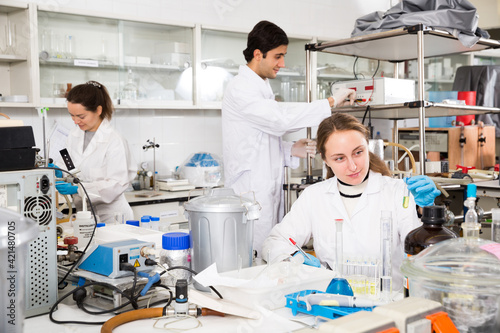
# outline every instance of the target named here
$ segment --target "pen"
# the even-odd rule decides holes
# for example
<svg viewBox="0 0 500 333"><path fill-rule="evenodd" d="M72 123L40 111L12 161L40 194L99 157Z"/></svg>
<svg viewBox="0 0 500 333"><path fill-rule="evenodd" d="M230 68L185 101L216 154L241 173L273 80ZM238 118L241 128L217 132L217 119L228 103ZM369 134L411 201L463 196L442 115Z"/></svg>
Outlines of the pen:
<svg viewBox="0 0 500 333"><path fill-rule="evenodd" d="M304 252L300 246L298 246L296 242L291 238L289 238L290 242L295 246L296 246L299 251L308 259L310 260L311 259L308 254Z"/></svg>

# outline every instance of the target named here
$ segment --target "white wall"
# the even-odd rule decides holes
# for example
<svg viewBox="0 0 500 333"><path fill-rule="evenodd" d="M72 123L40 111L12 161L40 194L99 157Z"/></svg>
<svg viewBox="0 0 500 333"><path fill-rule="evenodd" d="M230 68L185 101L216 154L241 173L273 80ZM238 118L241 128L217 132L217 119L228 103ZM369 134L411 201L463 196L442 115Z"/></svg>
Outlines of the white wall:
<svg viewBox="0 0 500 333"><path fill-rule="evenodd" d="M282 27L289 35L302 36L315 36L330 40L349 37L357 17L378 10L384 11L393 5L389 0L354 0L348 1L328 0L151 0L40 0L32 2L51 7L55 10L62 8L75 8L111 16L117 15L140 20L155 20L174 24L178 22L202 24L217 27L226 27L240 31L249 31L259 21L264 19L272 21ZM169 174L192 153L206 151L222 156L222 148L220 111L216 110L117 110L112 123L127 139L137 163L147 161L152 167L153 161L153 152L141 150L146 140L155 138L160 147L156 152L157 166L160 177ZM12 118L23 119L26 125L33 126L38 147L42 148L42 122L33 109L1 109ZM49 110L46 128L49 132L56 121L69 127L73 126L66 110Z"/></svg>

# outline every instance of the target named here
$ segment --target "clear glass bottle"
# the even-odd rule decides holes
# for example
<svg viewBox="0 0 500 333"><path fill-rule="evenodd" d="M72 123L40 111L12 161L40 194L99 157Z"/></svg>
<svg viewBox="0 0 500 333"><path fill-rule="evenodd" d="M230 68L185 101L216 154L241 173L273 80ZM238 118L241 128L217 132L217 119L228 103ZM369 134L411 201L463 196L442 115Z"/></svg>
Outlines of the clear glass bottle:
<svg viewBox="0 0 500 333"><path fill-rule="evenodd" d="M191 269L190 243L190 238L188 233L178 232L173 232L169 233L162 234L162 249L160 253L160 264L168 266L168 268L173 267L185 267ZM163 282L168 286L175 286L176 281L179 279L185 279L189 284L191 281L191 272L185 269L179 269L169 270Z"/></svg>
<svg viewBox="0 0 500 333"><path fill-rule="evenodd" d="M491 235L491 240L495 242L500 243L500 208L495 208L491 209L492 214Z"/></svg>
<svg viewBox="0 0 500 333"><path fill-rule="evenodd" d="M128 77L127 82L124 87L123 90L123 99L133 101L137 100L137 93L138 89L134 79L134 75L131 69L129 69L128 72Z"/></svg>

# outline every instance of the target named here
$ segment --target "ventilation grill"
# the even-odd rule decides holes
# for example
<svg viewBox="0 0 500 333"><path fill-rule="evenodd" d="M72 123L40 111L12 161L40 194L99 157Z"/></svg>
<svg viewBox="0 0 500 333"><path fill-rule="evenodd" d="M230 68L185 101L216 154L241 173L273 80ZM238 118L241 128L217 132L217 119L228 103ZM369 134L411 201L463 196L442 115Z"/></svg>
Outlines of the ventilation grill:
<svg viewBox="0 0 500 333"><path fill-rule="evenodd" d="M49 241L47 235L46 237L43 232L37 239L30 243L29 248L29 271L30 269L29 279L30 293L27 302L27 309L36 308L42 306L51 304L51 286L49 286L49 278L47 273L50 269L48 257L48 245Z"/></svg>
<svg viewBox="0 0 500 333"><path fill-rule="evenodd" d="M24 215L34 220L40 225L49 225L52 219L52 213L51 200L49 196L45 195L41 196L28 197L25 199Z"/></svg>

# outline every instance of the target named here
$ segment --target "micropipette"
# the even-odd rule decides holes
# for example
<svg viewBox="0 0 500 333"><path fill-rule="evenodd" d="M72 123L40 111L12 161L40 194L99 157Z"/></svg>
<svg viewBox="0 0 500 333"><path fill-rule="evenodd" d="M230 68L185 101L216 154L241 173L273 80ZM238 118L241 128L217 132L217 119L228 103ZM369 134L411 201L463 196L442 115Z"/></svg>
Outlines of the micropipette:
<svg viewBox="0 0 500 333"><path fill-rule="evenodd" d="M306 307L308 311L311 311L312 305L329 306L354 307L352 308L365 307L372 307L384 304L383 303L374 301L368 298L335 294L311 294L304 296L299 296L297 301L302 301L306 303Z"/></svg>
<svg viewBox="0 0 500 333"><path fill-rule="evenodd" d="M300 246L298 246L296 242L291 238L289 238L290 242L295 246L297 247L297 248L305 257L306 258L310 260L311 259L308 254L304 252Z"/></svg>

